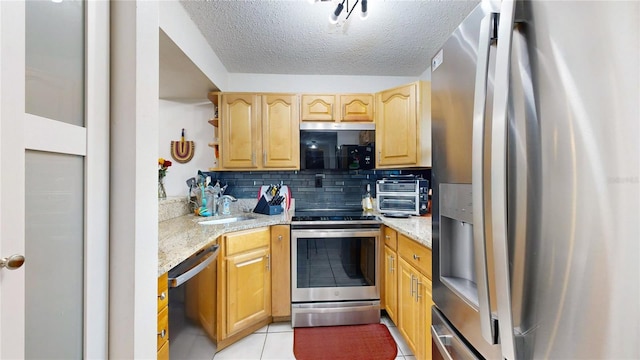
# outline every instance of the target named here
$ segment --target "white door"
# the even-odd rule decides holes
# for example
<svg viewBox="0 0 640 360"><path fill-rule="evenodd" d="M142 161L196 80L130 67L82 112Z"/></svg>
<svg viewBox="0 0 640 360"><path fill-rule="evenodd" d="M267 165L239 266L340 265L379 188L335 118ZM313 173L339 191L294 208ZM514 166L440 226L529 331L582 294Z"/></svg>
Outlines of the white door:
<svg viewBox="0 0 640 360"><path fill-rule="evenodd" d="M109 4L105 1L92 2L52 0L48 1L0 1L0 260L0 309L0 359L32 358L107 358L108 292L108 260L109 72L108 34Z"/></svg>

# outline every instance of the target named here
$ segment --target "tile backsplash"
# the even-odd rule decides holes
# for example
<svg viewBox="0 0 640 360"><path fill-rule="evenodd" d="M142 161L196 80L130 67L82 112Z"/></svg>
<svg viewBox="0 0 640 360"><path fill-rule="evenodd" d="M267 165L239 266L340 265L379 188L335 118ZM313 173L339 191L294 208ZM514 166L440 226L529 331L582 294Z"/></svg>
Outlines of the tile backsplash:
<svg viewBox="0 0 640 360"><path fill-rule="evenodd" d="M228 184L227 194L240 198L257 198L260 185L278 184L282 182L290 188L298 208L309 207L322 207L326 208L339 207L360 207L362 197L365 193L367 184L371 185L372 196L375 197L375 184L377 180L392 174L412 174L421 175L425 178L430 180L430 169L424 170L325 170L321 172L311 170L289 171L260 171L238 172L209 172L210 178L219 180L222 185Z"/></svg>

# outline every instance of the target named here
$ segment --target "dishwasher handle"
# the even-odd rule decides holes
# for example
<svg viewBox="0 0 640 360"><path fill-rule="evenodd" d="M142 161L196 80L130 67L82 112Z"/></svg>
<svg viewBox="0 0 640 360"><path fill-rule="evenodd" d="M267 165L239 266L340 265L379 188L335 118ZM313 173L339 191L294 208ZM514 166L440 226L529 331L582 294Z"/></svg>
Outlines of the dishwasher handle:
<svg viewBox="0 0 640 360"><path fill-rule="evenodd" d="M172 288L178 287L196 275L211 263L217 257L220 248L218 244L215 244L203 250L187 259L169 271L168 277L169 287Z"/></svg>

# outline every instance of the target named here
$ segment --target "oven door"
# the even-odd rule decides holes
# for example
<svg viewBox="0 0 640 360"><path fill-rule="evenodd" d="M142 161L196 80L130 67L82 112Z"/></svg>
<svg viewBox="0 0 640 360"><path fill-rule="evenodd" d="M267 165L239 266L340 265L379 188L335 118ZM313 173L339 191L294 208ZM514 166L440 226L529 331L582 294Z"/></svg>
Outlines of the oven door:
<svg viewBox="0 0 640 360"><path fill-rule="evenodd" d="M292 302L344 301L363 300L379 300L380 296L379 285L379 272L378 253L380 237L379 227L374 229L291 229L292 255Z"/></svg>

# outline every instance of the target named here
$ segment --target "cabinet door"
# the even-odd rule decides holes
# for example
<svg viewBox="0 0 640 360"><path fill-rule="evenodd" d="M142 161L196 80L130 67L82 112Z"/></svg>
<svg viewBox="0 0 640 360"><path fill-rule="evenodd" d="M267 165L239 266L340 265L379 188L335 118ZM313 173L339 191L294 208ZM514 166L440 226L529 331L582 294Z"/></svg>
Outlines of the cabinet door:
<svg viewBox="0 0 640 360"><path fill-rule="evenodd" d="M417 133L416 82L408 85L379 93L377 97L376 116L376 144L378 167L385 167L399 165L404 165L408 166L417 164L417 145L418 137Z"/></svg>
<svg viewBox="0 0 640 360"><path fill-rule="evenodd" d="M290 266L290 227L287 225L276 225L271 227L271 257L272 263L277 265L272 270L271 274L272 284L272 317L287 317L291 316L291 284L290 275L291 271Z"/></svg>
<svg viewBox="0 0 640 360"><path fill-rule="evenodd" d="M384 295L385 308L389 316L394 323L398 325L397 318L397 308L398 286L398 270L397 255L395 251L386 246L384 248L384 282L385 286Z"/></svg>
<svg viewBox="0 0 640 360"><path fill-rule="evenodd" d="M417 306L416 291L417 273L410 265L400 258L398 262L399 267L398 290L398 328L402 335L414 354L418 355L420 351L419 347L418 336L420 324L419 311L419 306Z"/></svg>
<svg viewBox="0 0 640 360"><path fill-rule="evenodd" d="M301 121L334 121L336 118L334 110L336 101L335 95L301 95L302 116Z"/></svg>
<svg viewBox="0 0 640 360"><path fill-rule="evenodd" d="M261 135L259 118L260 110L260 105L257 94L230 94L223 94L222 99L222 122L221 127L222 145L221 152L223 168L257 168L259 160L261 156Z"/></svg>
<svg viewBox="0 0 640 360"><path fill-rule="evenodd" d="M216 313L217 299L216 295L217 285L217 260L214 260L204 269L195 278L197 286L197 318L205 332L212 340L216 341Z"/></svg>
<svg viewBox="0 0 640 360"><path fill-rule="evenodd" d="M278 94L276 95L262 95L262 119L263 167L268 168L293 169L300 169L299 124L299 116L297 96L286 94Z"/></svg>
<svg viewBox="0 0 640 360"><path fill-rule="evenodd" d="M431 307L433 306L432 293L432 283L430 279L422 275L420 282L421 282L418 289L420 296L420 309L421 313L420 318L420 327L418 333L418 337L421 342L421 358L426 359L432 359L432 346L430 328L431 330Z"/></svg>
<svg viewBox="0 0 640 360"><path fill-rule="evenodd" d="M370 122L374 121L374 98L372 94L359 94L355 95L340 95L341 116L340 121L349 122L353 121L358 122Z"/></svg>
<svg viewBox="0 0 640 360"><path fill-rule="evenodd" d="M240 331L255 323L271 316L271 279L269 246L226 258L227 280L227 286L226 335L228 336Z"/></svg>

